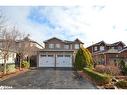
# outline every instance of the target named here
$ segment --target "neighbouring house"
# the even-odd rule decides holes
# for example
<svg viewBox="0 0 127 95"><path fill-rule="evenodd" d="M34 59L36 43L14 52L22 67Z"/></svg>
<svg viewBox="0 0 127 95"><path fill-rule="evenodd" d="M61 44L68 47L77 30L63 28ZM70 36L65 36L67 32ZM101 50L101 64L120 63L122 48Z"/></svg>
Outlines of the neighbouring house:
<svg viewBox="0 0 127 95"><path fill-rule="evenodd" d="M77 39L73 41L62 40L58 38L54 37L50 39L49 39L45 41L44 40L45 48L39 51L38 54L38 67L73 67L73 65L75 57L76 52L81 46L82 48L84 43L82 42L78 39Z"/></svg>
<svg viewBox="0 0 127 95"><path fill-rule="evenodd" d="M125 60L126 58L127 60L127 54L126 56L127 53L124 52L126 52L125 45L122 41L117 42L112 44L108 44L103 41L96 43L86 48L92 53L92 57L93 56L95 62L99 64L106 64L104 65L109 64L113 64L117 65L117 64L122 58L123 56Z"/></svg>
<svg viewBox="0 0 127 95"><path fill-rule="evenodd" d="M23 56L25 60L26 59L28 62L28 55L30 58L30 66L32 67L36 67L37 65L37 52L41 49L43 49L43 46L35 41L31 40L28 36L26 37L25 38L21 40L17 40L16 43L16 49L18 50L15 50L19 53L20 51L20 53L24 53L26 55ZM17 64L21 63L20 62L20 59L18 55L17 56Z"/></svg>
<svg viewBox="0 0 127 95"><path fill-rule="evenodd" d="M16 53L17 52L11 51L9 49L9 52L7 56L6 64L14 64L15 63ZM4 58L3 57L4 55L2 53L3 49L0 49L0 71L3 71Z"/></svg>

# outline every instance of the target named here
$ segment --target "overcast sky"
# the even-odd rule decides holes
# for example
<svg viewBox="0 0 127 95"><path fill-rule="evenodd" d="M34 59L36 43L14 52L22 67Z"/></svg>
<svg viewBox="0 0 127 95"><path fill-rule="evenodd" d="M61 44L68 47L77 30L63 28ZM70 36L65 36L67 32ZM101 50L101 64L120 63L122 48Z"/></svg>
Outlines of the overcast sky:
<svg viewBox="0 0 127 95"><path fill-rule="evenodd" d="M82 5L68 6L39 6L19 7L20 6L14 7L0 7L0 9L4 12L8 19L9 25L16 26L20 31L25 32L30 34L32 39L40 43L52 37L57 37L63 40L74 40L78 38L85 43L85 46L88 46L92 44L92 42L95 43L103 40L108 43L112 43L118 41L122 41L127 44L127 3L122 1L123 0L99 0L102 2L85 2L83 6Z"/></svg>

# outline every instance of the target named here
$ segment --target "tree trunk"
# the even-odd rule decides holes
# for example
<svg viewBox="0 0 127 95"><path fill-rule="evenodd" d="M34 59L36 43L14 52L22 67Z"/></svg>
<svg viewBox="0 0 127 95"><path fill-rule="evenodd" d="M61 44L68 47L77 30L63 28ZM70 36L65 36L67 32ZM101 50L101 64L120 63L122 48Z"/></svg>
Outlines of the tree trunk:
<svg viewBox="0 0 127 95"><path fill-rule="evenodd" d="M6 57L4 57L4 67L3 74L5 75L7 72L7 66L6 61Z"/></svg>
<svg viewBox="0 0 127 95"><path fill-rule="evenodd" d="M22 66L21 68L22 63L22 59L20 59L19 70L22 70Z"/></svg>

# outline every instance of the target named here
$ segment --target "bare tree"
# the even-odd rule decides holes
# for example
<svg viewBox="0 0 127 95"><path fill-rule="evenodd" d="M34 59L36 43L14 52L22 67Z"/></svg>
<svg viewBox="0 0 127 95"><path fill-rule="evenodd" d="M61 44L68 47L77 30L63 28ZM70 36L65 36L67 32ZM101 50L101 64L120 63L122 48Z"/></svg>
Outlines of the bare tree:
<svg viewBox="0 0 127 95"><path fill-rule="evenodd" d="M25 61L26 59L29 63L30 62L30 58L33 54L34 52L34 48L32 43L30 39L29 38L29 33L27 36L21 37L24 38L20 41L19 45L20 43L19 52L21 56L20 58L21 58L21 63L24 59ZM21 65L21 64L20 62L20 67Z"/></svg>
<svg viewBox="0 0 127 95"><path fill-rule="evenodd" d="M3 73L6 74L6 67L7 63L6 62L8 58L9 54L9 51L15 51L16 49L16 41L19 35L19 31L16 30L14 26L12 29L8 29L6 28L2 31L1 32L2 36L1 45L1 53L4 60L4 69Z"/></svg>

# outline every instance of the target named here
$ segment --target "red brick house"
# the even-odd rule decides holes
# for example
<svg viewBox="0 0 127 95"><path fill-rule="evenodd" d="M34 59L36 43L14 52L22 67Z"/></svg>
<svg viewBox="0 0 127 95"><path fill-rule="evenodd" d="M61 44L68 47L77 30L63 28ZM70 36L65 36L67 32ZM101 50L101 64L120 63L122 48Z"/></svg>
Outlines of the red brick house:
<svg viewBox="0 0 127 95"><path fill-rule="evenodd" d="M125 60L127 57L127 49L125 49L125 44L121 41L111 44L108 44L103 41L99 42L88 47L87 48L92 54L94 59L96 63L101 64L106 64L104 65L109 64L115 64L119 62L119 60L124 58Z"/></svg>

